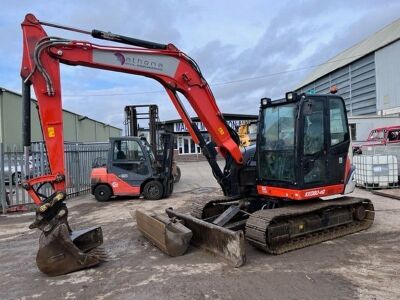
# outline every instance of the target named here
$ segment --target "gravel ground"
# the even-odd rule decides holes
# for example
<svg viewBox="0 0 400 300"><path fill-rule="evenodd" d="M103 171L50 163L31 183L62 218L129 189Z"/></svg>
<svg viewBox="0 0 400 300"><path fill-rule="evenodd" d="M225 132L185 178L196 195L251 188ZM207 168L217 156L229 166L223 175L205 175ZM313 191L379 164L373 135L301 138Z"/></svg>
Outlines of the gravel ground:
<svg viewBox="0 0 400 300"><path fill-rule="evenodd" d="M247 264L239 269L232 268L211 255L193 247L184 256L173 258L166 256L141 236L129 212L140 208L161 212L167 207L184 208L190 205L191 198L206 194L218 194L219 190L205 162L181 164L182 180L176 186L174 195L165 201L146 201L139 199L119 199L100 204L90 194L68 200L71 226L76 229L98 225L103 227L105 248L109 255L110 261L97 267L53 278L47 277L37 270L35 262L39 232L27 229L33 218L33 213L0 215L0 299L300 299L342 299L346 298L375 299L400 299L400 201L374 195L363 190L357 190L353 195L372 199L377 210L375 223L369 230L278 256L267 255L246 244Z"/></svg>

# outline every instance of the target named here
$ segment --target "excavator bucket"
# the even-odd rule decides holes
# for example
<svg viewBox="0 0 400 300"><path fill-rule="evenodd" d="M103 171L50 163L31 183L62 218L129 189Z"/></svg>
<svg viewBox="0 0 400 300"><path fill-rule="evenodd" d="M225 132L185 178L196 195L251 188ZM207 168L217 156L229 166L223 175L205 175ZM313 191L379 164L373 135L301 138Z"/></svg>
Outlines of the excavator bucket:
<svg viewBox="0 0 400 300"><path fill-rule="evenodd" d="M179 213L170 208L166 210L166 212L170 218L175 218L183 221L184 225L192 231L193 235L191 242L196 246L210 252L224 260L234 267L240 267L246 262L245 249L244 234L242 230L234 231L228 229L202 220L194 217L188 214Z"/></svg>
<svg viewBox="0 0 400 300"><path fill-rule="evenodd" d="M186 251L189 245L192 235L191 230L186 227L181 223L171 219L166 216L149 213L142 210L136 210L136 214L131 212L132 217L136 219L138 227L141 233L163 252L173 257L183 255Z"/></svg>
<svg viewBox="0 0 400 300"><path fill-rule="evenodd" d="M97 265L102 262L106 261L106 253L99 247L103 242L102 227L97 227L76 231L71 231L67 221L67 209L64 205L58 212L56 216L49 222L44 219L37 212L36 220L29 228L38 228L42 231L39 242L39 249L36 258L38 269L49 276L57 276Z"/></svg>
<svg viewBox="0 0 400 300"><path fill-rule="evenodd" d="M176 256L184 254L190 242L195 245L210 252L223 259L233 266L238 267L244 264L245 260L244 235L242 231L236 232L193 217L187 214L178 213L170 208L166 210L169 217L147 213L140 210L136 210L136 219L139 230L143 233L143 235L164 252L171 256Z"/></svg>

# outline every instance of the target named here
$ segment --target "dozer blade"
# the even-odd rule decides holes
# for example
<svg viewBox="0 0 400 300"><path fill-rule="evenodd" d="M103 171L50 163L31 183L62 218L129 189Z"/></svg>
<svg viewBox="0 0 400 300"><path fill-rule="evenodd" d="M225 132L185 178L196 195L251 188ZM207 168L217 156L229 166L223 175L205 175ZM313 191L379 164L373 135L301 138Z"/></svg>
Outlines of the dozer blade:
<svg viewBox="0 0 400 300"><path fill-rule="evenodd" d="M157 215L140 210L136 210L135 217L133 212L131 212L132 217L136 219L138 227L141 233L163 252L173 257L183 255L186 251L192 237L192 231L179 222L169 219L167 216Z"/></svg>
<svg viewBox="0 0 400 300"><path fill-rule="evenodd" d="M193 235L191 242L196 246L206 250L227 261L231 265L235 267L239 267L243 265L246 259L245 252L245 244L243 231L233 231L223 227L212 224L196 218L188 214L179 213L170 208L166 210L166 212L170 218L177 218L183 221L186 227L187 227L192 231Z"/></svg>

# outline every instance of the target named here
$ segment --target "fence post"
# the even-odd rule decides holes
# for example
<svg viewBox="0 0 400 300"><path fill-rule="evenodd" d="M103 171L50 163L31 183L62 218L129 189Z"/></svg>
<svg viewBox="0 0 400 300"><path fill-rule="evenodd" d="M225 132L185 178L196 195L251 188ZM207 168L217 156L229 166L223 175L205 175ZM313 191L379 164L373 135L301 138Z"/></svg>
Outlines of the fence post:
<svg viewBox="0 0 400 300"><path fill-rule="evenodd" d="M0 195L2 207L2 210L3 214L6 214L7 212L6 190L5 184L5 180L4 167L5 167L4 162L5 164L4 155L4 144L2 143L0 143L0 164L1 168L0 173Z"/></svg>
<svg viewBox="0 0 400 300"><path fill-rule="evenodd" d="M75 192L77 196L78 195L80 194L80 178L81 174L80 167L80 150L81 150L78 143L76 143L75 146L75 159L76 165L75 163L76 173L76 177L74 181Z"/></svg>

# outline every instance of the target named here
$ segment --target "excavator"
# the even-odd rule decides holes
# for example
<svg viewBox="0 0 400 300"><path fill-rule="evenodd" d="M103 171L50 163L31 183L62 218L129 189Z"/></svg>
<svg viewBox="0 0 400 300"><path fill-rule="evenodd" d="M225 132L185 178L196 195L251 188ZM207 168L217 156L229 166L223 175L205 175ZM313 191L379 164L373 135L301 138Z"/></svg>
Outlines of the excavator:
<svg viewBox="0 0 400 300"><path fill-rule="evenodd" d="M350 141L346 111L343 99L335 95L310 95L288 92L283 100L273 101L267 97L260 100L257 143L241 151L239 136L224 120L209 86L195 61L172 44L163 44L141 40L98 30L87 31L66 26L40 21L33 14L27 14L22 24L23 38L23 54L21 72L23 87L24 111L29 112L30 84L34 89L38 103L39 116L51 171L49 175L28 179L22 184L37 206L35 219L29 228L37 228L42 231L36 261L39 269L47 275L54 276L98 265L107 259L101 247L103 237L101 227L72 231L68 223L68 210L64 201L66 197L62 110L60 75L60 63L75 66L82 66L143 76L156 80L163 86L195 143L199 145L210 166L213 175L221 187L224 196L213 198L205 196L193 202L191 214L172 209L165 210L171 220L178 220L192 231L192 242L225 258L235 266L241 266L245 261L244 240L268 253L279 254L362 230L371 226L374 219L373 203L368 199L343 196L354 189L354 171L348 156ZM47 35L42 26L48 26L89 35L95 38L125 44L125 46L98 45L88 41L74 40ZM180 95L184 96L207 129L212 141L206 142L196 124L192 122L180 99ZM24 133L25 154L29 151L28 118L25 114ZM54 192L50 195L41 193L41 187L47 184L53 187ZM221 169L217 161L218 152L225 158L225 166ZM339 197L327 201L325 197L335 195ZM145 221L152 226L152 219L150 215Z"/></svg>

